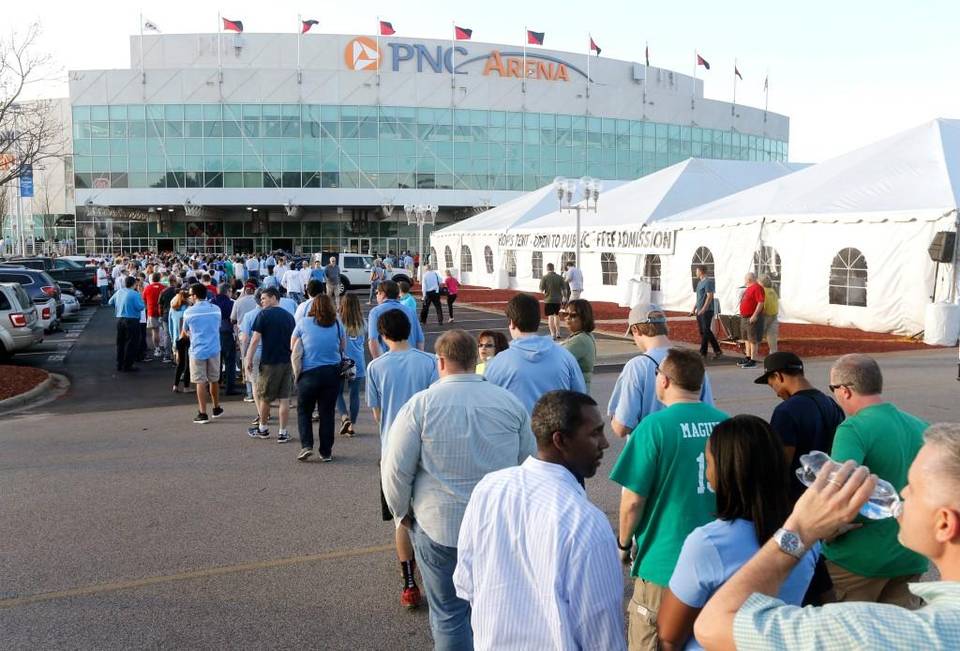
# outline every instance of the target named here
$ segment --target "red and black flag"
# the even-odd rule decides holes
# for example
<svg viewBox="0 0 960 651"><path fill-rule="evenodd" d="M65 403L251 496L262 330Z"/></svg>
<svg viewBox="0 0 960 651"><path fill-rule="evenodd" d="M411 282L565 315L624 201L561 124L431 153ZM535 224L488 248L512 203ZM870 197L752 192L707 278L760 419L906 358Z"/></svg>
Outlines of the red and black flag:
<svg viewBox="0 0 960 651"><path fill-rule="evenodd" d="M709 62L705 59L698 53L696 56L697 56L697 60L696 64L699 66L703 66L704 67L708 70L710 70L710 66Z"/></svg>
<svg viewBox="0 0 960 651"><path fill-rule="evenodd" d="M742 75L739 70L736 64L735 65L735 76L739 78L742 82L743 78Z"/></svg>
<svg viewBox="0 0 960 651"><path fill-rule="evenodd" d="M320 22L317 20L310 19L308 20L302 20L302 33L307 33L311 28Z"/></svg>
<svg viewBox="0 0 960 651"><path fill-rule="evenodd" d="M471 40L472 36L472 29L458 26L454 26L456 40Z"/></svg>
<svg viewBox="0 0 960 651"><path fill-rule="evenodd" d="M596 52L596 55L599 56L601 52L601 49L595 42L591 35L590 38L590 50Z"/></svg>
<svg viewBox="0 0 960 651"><path fill-rule="evenodd" d="M223 24L223 29L229 31L234 31L240 33L242 33L244 30L242 21L236 20L230 20L226 18L222 18Z"/></svg>
<svg viewBox="0 0 960 651"><path fill-rule="evenodd" d="M533 31L528 29L527 32L527 44L536 45L543 45L545 33Z"/></svg>
<svg viewBox="0 0 960 651"><path fill-rule="evenodd" d="M395 34L395 31L393 27L391 22L379 20L380 35L385 36L390 36Z"/></svg>

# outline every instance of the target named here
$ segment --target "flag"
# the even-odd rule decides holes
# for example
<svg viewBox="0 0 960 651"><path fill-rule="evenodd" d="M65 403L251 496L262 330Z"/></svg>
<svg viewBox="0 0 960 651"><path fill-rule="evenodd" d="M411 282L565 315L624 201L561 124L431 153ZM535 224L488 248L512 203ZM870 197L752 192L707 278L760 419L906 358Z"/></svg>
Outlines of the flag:
<svg viewBox="0 0 960 651"><path fill-rule="evenodd" d="M697 54L697 65L701 65L707 69L708 70L710 70L710 65L708 61L704 59L701 55Z"/></svg>
<svg viewBox="0 0 960 651"><path fill-rule="evenodd" d="M313 26L317 25L319 21L311 19L309 20L302 20L302 33L307 33Z"/></svg>
<svg viewBox="0 0 960 651"><path fill-rule="evenodd" d="M233 31L240 33L244 30L242 21L236 21L230 20L226 18L222 18L224 30Z"/></svg>
<svg viewBox="0 0 960 651"><path fill-rule="evenodd" d="M596 52L597 56L599 56L601 52L601 49L595 42L591 35L590 38L590 50Z"/></svg>
<svg viewBox="0 0 960 651"><path fill-rule="evenodd" d="M455 31L455 36L456 40L471 40L472 36L472 29L460 27L455 25L454 27Z"/></svg>
<svg viewBox="0 0 960 651"><path fill-rule="evenodd" d="M735 65L735 76L739 78L741 80L743 80L742 74L740 72L736 64Z"/></svg>
<svg viewBox="0 0 960 651"><path fill-rule="evenodd" d="M543 32L537 32L527 29L527 43L534 45L543 45L545 33Z"/></svg>
<svg viewBox="0 0 960 651"><path fill-rule="evenodd" d="M156 23L148 19L144 21L143 28L144 30L149 31L160 33L161 31Z"/></svg>
<svg viewBox="0 0 960 651"><path fill-rule="evenodd" d="M650 63L649 50L649 46L647 45L649 44L645 45L645 58L646 66L649 67Z"/></svg>
<svg viewBox="0 0 960 651"><path fill-rule="evenodd" d="M395 34L395 30L390 22L381 20L379 25L380 29L380 35L386 36L390 36Z"/></svg>
<svg viewBox="0 0 960 651"><path fill-rule="evenodd" d="M764 90L767 91L768 89L768 76L765 76L764 86Z"/></svg>

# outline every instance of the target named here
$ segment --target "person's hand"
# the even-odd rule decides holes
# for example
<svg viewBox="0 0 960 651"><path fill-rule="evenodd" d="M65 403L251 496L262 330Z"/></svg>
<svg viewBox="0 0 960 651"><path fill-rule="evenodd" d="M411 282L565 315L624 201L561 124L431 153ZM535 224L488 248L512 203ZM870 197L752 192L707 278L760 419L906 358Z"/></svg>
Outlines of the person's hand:
<svg viewBox="0 0 960 651"><path fill-rule="evenodd" d="M834 463L826 463L818 474L816 479L798 500L793 511L784 525L785 529L796 532L800 537L804 544L808 546L821 539L837 536L846 531L843 527L851 523L858 513L860 508L869 498L876 486L877 476L869 474L869 469L864 466L858 466L852 461L848 461L841 466Z"/></svg>
<svg viewBox="0 0 960 651"><path fill-rule="evenodd" d="M754 324L756 323L757 319L756 315L749 318L749 323Z"/></svg>
<svg viewBox="0 0 960 651"><path fill-rule="evenodd" d="M245 366L246 371L248 374L252 374L253 370L253 365L252 361L248 361Z"/></svg>
<svg viewBox="0 0 960 651"><path fill-rule="evenodd" d="M413 518L407 513L400 521L401 526L405 527L409 530L412 530L413 524Z"/></svg>
<svg viewBox="0 0 960 651"><path fill-rule="evenodd" d="M633 559L633 548L634 550L633 540L631 539L629 547L627 549L623 549L619 548L619 540L618 543L618 548L620 559L622 564L628 567L632 565Z"/></svg>

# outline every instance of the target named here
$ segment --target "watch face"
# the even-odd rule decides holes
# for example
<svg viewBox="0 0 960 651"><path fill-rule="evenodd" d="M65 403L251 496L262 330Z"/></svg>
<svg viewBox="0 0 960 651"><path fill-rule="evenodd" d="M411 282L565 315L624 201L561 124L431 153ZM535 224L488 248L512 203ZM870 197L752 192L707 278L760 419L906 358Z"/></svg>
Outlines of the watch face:
<svg viewBox="0 0 960 651"><path fill-rule="evenodd" d="M784 532L781 537L780 544L784 551L791 553L797 552L800 546L799 538L793 532Z"/></svg>

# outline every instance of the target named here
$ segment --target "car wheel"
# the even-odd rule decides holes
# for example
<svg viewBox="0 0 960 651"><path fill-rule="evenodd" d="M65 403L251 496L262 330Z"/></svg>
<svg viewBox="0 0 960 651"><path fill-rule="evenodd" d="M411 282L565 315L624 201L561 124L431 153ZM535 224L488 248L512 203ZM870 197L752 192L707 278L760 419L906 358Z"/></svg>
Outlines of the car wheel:
<svg viewBox="0 0 960 651"><path fill-rule="evenodd" d="M396 274L390 279L397 283L402 282L407 282L408 284L412 284L407 276L402 274Z"/></svg>
<svg viewBox="0 0 960 651"><path fill-rule="evenodd" d="M13 357L12 353L7 350L4 344L0 341L0 361L8 361Z"/></svg>
<svg viewBox="0 0 960 651"><path fill-rule="evenodd" d="M349 281L345 280L341 280L339 287L339 295L344 296L351 288Z"/></svg>

